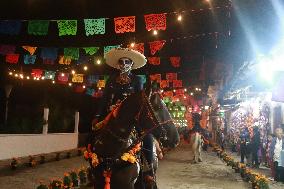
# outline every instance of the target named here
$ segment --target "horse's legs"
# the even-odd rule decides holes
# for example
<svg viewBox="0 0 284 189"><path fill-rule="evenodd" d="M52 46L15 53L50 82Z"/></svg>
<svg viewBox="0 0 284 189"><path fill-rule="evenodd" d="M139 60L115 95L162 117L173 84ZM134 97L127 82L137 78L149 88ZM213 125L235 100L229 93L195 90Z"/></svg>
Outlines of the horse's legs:
<svg viewBox="0 0 284 189"><path fill-rule="evenodd" d="M202 162L201 156L202 144L202 139L200 135L198 143L198 161L201 162Z"/></svg>

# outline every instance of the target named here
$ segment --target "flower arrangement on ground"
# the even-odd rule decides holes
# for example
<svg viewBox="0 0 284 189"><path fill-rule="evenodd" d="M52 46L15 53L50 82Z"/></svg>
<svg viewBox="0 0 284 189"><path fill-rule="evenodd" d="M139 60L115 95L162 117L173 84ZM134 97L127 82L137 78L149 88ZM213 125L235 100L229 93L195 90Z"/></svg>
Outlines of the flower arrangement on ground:
<svg viewBox="0 0 284 189"><path fill-rule="evenodd" d="M14 159L13 157L10 163L10 166L12 170L15 170L18 166L20 162L19 159L14 157Z"/></svg>
<svg viewBox="0 0 284 189"><path fill-rule="evenodd" d="M85 184L87 181L87 174L86 169L87 168L83 167L82 168L78 170L78 172L79 180L80 184Z"/></svg>
<svg viewBox="0 0 284 189"><path fill-rule="evenodd" d="M35 189L50 189L47 187L49 186L45 184L41 181L40 180L40 185L36 187L38 188Z"/></svg>
<svg viewBox="0 0 284 189"><path fill-rule="evenodd" d="M70 173L70 176L74 187L80 186L79 185L79 178L77 172L74 170L73 169Z"/></svg>
<svg viewBox="0 0 284 189"><path fill-rule="evenodd" d="M63 182L64 188L67 189L71 189L73 185L73 183L69 173L64 173Z"/></svg>
<svg viewBox="0 0 284 189"><path fill-rule="evenodd" d="M63 182L61 179L55 179L51 180L49 187L51 189L62 189L64 187Z"/></svg>

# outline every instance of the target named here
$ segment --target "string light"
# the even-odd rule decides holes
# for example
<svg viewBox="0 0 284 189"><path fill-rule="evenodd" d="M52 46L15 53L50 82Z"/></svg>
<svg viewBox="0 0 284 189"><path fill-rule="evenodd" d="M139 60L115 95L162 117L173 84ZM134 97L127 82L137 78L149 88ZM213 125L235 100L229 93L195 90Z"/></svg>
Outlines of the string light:
<svg viewBox="0 0 284 189"><path fill-rule="evenodd" d="M95 62L99 65L101 64L101 60L99 59Z"/></svg>
<svg viewBox="0 0 284 189"><path fill-rule="evenodd" d="M32 78L35 80L36 80L36 77Z"/></svg>
<svg viewBox="0 0 284 189"><path fill-rule="evenodd" d="M21 74L20 73L20 78L23 79L25 77Z"/></svg>
<svg viewBox="0 0 284 189"><path fill-rule="evenodd" d="M50 75L49 78L52 79L52 75Z"/></svg>
<svg viewBox="0 0 284 189"><path fill-rule="evenodd" d="M83 69L86 71L88 70L88 67L86 66L85 65Z"/></svg>
<svg viewBox="0 0 284 189"><path fill-rule="evenodd" d="M175 88L173 91L174 92L176 92Z"/></svg>
<svg viewBox="0 0 284 189"><path fill-rule="evenodd" d="M26 77L28 81L30 78L29 76Z"/></svg>
<svg viewBox="0 0 284 189"><path fill-rule="evenodd" d="M200 89L196 88L194 89L197 91Z"/></svg>
<svg viewBox="0 0 284 189"><path fill-rule="evenodd" d="M187 89L185 87L184 91L187 92Z"/></svg>
<svg viewBox="0 0 284 189"><path fill-rule="evenodd" d="M154 30L153 33L155 35L159 34L158 33L157 30Z"/></svg>
<svg viewBox="0 0 284 189"><path fill-rule="evenodd" d="M66 75L63 73L60 75L63 77Z"/></svg>
<svg viewBox="0 0 284 189"><path fill-rule="evenodd" d="M86 87L84 84L83 86L84 90Z"/></svg>
<svg viewBox="0 0 284 189"><path fill-rule="evenodd" d="M97 88L100 90L101 90L101 87Z"/></svg>
<svg viewBox="0 0 284 189"><path fill-rule="evenodd" d="M135 43L131 43L130 46L133 48L135 45Z"/></svg>
<svg viewBox="0 0 284 189"><path fill-rule="evenodd" d="M177 20L180 21L182 20L182 16L180 15L178 15Z"/></svg>
<svg viewBox="0 0 284 189"><path fill-rule="evenodd" d="M18 74L15 74L15 77L18 77Z"/></svg>
<svg viewBox="0 0 284 189"><path fill-rule="evenodd" d="M72 85L72 83L67 84L71 87Z"/></svg>
<svg viewBox="0 0 284 189"><path fill-rule="evenodd" d="M165 91L162 89L159 91L162 93Z"/></svg>
<svg viewBox="0 0 284 189"><path fill-rule="evenodd" d="M70 72L74 75L76 73L75 70L73 70Z"/></svg>
<svg viewBox="0 0 284 189"><path fill-rule="evenodd" d="M9 75L13 75L13 73L11 72L9 72Z"/></svg>
<svg viewBox="0 0 284 189"><path fill-rule="evenodd" d="M41 77L42 80L46 79L44 78L46 77Z"/></svg>
<svg viewBox="0 0 284 189"><path fill-rule="evenodd" d="M193 96L193 93L191 91L190 95Z"/></svg>
<svg viewBox="0 0 284 189"><path fill-rule="evenodd" d="M55 81L53 79L52 84L55 84Z"/></svg>
<svg viewBox="0 0 284 189"><path fill-rule="evenodd" d="M39 79L40 78L36 78L37 82Z"/></svg>

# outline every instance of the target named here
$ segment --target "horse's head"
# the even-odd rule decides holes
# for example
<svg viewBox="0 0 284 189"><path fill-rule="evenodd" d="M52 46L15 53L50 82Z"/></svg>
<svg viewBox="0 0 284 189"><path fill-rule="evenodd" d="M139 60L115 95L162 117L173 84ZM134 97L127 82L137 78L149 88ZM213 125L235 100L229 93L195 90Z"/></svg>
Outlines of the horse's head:
<svg viewBox="0 0 284 189"><path fill-rule="evenodd" d="M144 113L147 113L143 115L144 120L141 125L145 130L150 129L156 126L156 128L152 130L152 134L157 138L159 138L162 143L164 147L171 148L173 148L177 146L180 140L178 132L174 124L173 123L171 116L165 104L160 97L158 93L153 93L150 97L150 101L147 100L148 105L148 109L144 109Z"/></svg>

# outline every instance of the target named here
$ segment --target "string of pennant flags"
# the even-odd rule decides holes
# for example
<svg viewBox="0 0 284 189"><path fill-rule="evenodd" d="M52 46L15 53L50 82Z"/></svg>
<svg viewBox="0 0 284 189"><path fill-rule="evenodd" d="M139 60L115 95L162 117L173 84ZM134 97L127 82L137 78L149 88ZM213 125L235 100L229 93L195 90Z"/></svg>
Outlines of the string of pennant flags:
<svg viewBox="0 0 284 189"><path fill-rule="evenodd" d="M101 47L61 47L63 48L55 47L38 47L26 45L27 46L18 46L7 44L0 44L0 55L5 56L5 61L10 64L18 64L21 59L25 65L31 64L34 65L40 56L43 64L52 65L56 63L68 66L73 62L77 64L80 64L88 62L94 57L94 62L100 64L104 60L95 59L99 57L102 51L104 57L106 53L110 51L111 49L125 46L131 49L138 51L143 54L145 54L145 43L132 43L126 45L122 44L118 45L112 45ZM161 57L156 54L163 49L166 43L170 44L175 39L171 39L167 40L159 40L148 42L150 55L147 58L149 64L157 66L161 64ZM175 38L178 40L181 39L187 39L208 36L214 35L214 37L221 36L227 36L223 33L217 32L208 32L210 33L205 33ZM177 56L173 56L171 57L167 57L173 67L180 67L181 63L181 57ZM218 43L216 43L216 48L218 48Z"/></svg>
<svg viewBox="0 0 284 189"><path fill-rule="evenodd" d="M19 35L22 29L23 22L28 22L27 29L27 33L30 35L43 36L48 35L50 22L54 21L57 23L58 33L59 36L77 35L78 27L78 20L73 19L71 20L4 20L0 21L0 34L11 35ZM167 26L167 15L171 14L175 14L179 16L177 20L180 20L182 15L186 14L188 12L193 13L197 13L215 9L228 9L232 6L228 5L223 6L211 7L203 9L196 9L184 10L179 12L175 12L154 14L150 14L144 15L145 27L147 31L166 30ZM96 18L94 19L83 19L85 34L86 36L101 35L106 34L106 20L112 20L109 18ZM117 34L136 32L136 16L126 16L122 17L117 17L113 18L114 24L114 29Z"/></svg>

